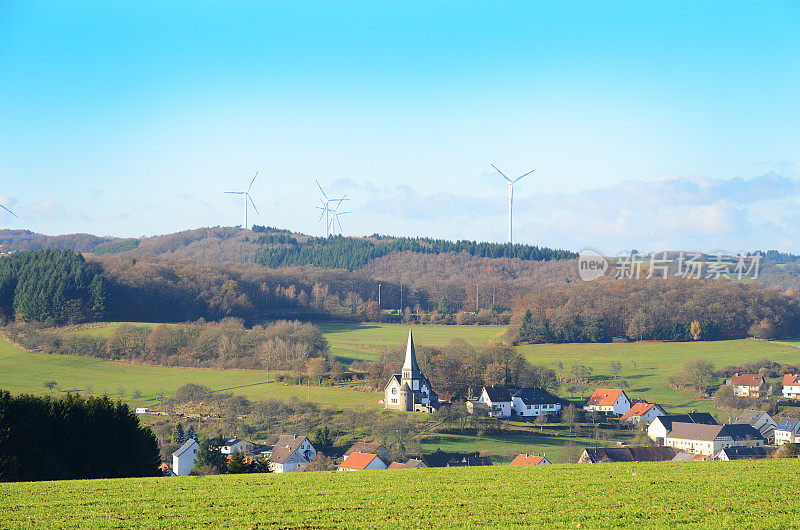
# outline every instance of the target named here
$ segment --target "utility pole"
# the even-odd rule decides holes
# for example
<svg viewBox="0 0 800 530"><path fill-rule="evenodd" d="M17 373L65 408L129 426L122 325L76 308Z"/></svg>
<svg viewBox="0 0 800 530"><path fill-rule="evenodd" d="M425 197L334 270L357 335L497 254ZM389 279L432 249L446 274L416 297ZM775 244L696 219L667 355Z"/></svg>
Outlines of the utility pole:
<svg viewBox="0 0 800 530"><path fill-rule="evenodd" d="M378 300L379 308L381 307L381 290L382 284L379 284Z"/></svg>
<svg viewBox="0 0 800 530"><path fill-rule="evenodd" d="M495 303L495 287L493 284L492 289L492 306L494 309Z"/></svg>
<svg viewBox="0 0 800 530"><path fill-rule="evenodd" d="M403 287L401 282L400 285L400 304L399 313L402 314L403 310Z"/></svg>
<svg viewBox="0 0 800 530"><path fill-rule="evenodd" d="M480 312L479 311L479 306L478 297L479 296L478 285L480 284L476 283L476 313Z"/></svg>

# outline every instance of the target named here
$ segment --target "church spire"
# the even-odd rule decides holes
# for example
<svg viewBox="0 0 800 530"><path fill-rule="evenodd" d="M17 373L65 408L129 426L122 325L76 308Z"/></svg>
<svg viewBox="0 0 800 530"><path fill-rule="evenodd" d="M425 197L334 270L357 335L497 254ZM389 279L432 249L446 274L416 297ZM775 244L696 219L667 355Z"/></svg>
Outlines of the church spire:
<svg viewBox="0 0 800 530"><path fill-rule="evenodd" d="M405 360L402 371L403 373L403 379L412 379L418 377L419 373L419 369L416 358L413 339L412 331L410 327L409 332L407 346Z"/></svg>

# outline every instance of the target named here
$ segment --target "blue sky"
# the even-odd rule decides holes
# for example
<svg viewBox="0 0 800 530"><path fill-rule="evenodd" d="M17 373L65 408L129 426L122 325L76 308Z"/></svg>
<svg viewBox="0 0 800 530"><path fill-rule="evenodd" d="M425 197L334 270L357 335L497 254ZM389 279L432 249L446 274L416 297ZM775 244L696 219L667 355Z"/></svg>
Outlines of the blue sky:
<svg viewBox="0 0 800 530"><path fill-rule="evenodd" d="M253 222L318 234L316 177L333 193L353 195L342 222L345 234L385 233L501 241L505 240L505 187L489 163L515 175L536 168L515 190L515 240L573 249L591 245L611 254L620 250L776 248L800 252L800 31L800 4L793 2L252 2L4 2L0 3L0 201L20 216L0 215L0 228L26 228L44 233L87 232L101 235L140 236L205 226L241 224L241 205L222 191L240 188L259 170L252 194L261 213Z"/></svg>

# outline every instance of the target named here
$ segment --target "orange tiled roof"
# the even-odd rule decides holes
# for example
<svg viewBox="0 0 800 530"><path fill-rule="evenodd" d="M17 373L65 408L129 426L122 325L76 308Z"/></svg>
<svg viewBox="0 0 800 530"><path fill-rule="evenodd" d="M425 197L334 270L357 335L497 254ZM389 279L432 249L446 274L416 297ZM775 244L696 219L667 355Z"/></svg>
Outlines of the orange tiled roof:
<svg viewBox="0 0 800 530"><path fill-rule="evenodd" d="M763 379L762 375L756 374L740 374L736 373L732 378L732 385L737 386L759 386L763 383Z"/></svg>
<svg viewBox="0 0 800 530"><path fill-rule="evenodd" d="M784 386L795 385L800 385L800 374L785 374L783 377L782 383Z"/></svg>
<svg viewBox="0 0 800 530"><path fill-rule="evenodd" d="M343 469L364 470L374 459L379 457L373 453L352 452L348 457L339 467Z"/></svg>
<svg viewBox="0 0 800 530"><path fill-rule="evenodd" d="M598 388L592 395L586 405L605 406L613 406L616 401L623 392L621 389L608 389Z"/></svg>
<svg viewBox="0 0 800 530"><path fill-rule="evenodd" d="M642 416L656 405L644 402L640 402L633 405L630 410L620 417L620 420L624 420L629 418L633 416Z"/></svg>
<svg viewBox="0 0 800 530"><path fill-rule="evenodd" d="M404 464L399 462L392 462L388 467L388 469L399 469L404 468Z"/></svg>
<svg viewBox="0 0 800 530"><path fill-rule="evenodd" d="M537 465L541 464L545 457L525 454L520 454L510 462L510 465Z"/></svg>

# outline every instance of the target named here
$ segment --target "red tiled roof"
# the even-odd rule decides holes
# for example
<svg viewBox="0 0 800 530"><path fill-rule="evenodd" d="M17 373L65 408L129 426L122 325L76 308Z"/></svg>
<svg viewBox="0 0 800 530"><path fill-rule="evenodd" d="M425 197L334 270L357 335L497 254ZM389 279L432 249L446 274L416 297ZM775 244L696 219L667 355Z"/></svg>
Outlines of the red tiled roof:
<svg viewBox="0 0 800 530"><path fill-rule="evenodd" d="M783 377L782 383L784 386L795 385L800 385L800 374L785 374Z"/></svg>
<svg viewBox="0 0 800 530"><path fill-rule="evenodd" d="M373 453L352 452L347 458L339 467L343 469L364 470L374 459L379 457Z"/></svg>
<svg viewBox="0 0 800 530"><path fill-rule="evenodd" d="M732 385L737 386L759 386L763 383L763 379L762 375L756 374L740 374L736 373L732 378Z"/></svg>
<svg viewBox="0 0 800 530"><path fill-rule="evenodd" d="M510 462L510 465L537 465L541 464L545 460L544 457L525 454L520 454Z"/></svg>
<svg viewBox="0 0 800 530"><path fill-rule="evenodd" d="M624 420L629 418L633 416L642 416L655 406L654 404L650 404L645 402L640 402L633 405L630 410L620 417L620 420Z"/></svg>
<svg viewBox="0 0 800 530"><path fill-rule="evenodd" d="M404 468L405 464L398 462L392 462L388 467L388 469L399 469Z"/></svg>
<svg viewBox="0 0 800 530"><path fill-rule="evenodd" d="M616 401L623 392L621 389L609 389L597 388L589 399L586 405L605 406L613 406Z"/></svg>

